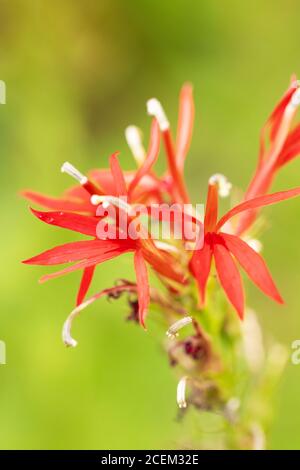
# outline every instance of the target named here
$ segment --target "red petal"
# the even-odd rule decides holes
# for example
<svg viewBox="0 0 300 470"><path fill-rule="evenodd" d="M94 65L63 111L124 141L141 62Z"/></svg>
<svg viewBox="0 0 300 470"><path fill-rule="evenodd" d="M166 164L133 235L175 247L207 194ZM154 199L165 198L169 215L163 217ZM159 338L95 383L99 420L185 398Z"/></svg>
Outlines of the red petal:
<svg viewBox="0 0 300 470"><path fill-rule="evenodd" d="M88 174L91 179L92 179L99 185L103 188L106 194L117 196L115 186L114 179L112 175L111 170L105 169L104 170L94 169L95 170L91 170Z"/></svg>
<svg viewBox="0 0 300 470"><path fill-rule="evenodd" d="M176 201L185 203L189 203L189 197L185 183L184 178L183 172L177 165L176 154L174 146L173 140L170 129L166 129L162 134L163 139L168 163L168 169L172 178L172 183L171 188L172 192L176 197Z"/></svg>
<svg viewBox="0 0 300 470"><path fill-rule="evenodd" d="M278 130L286 107L290 101L291 97L295 90L295 86L296 80L290 86L274 109L272 113L268 119L261 132L260 139L260 146L259 161L262 162L265 152L265 140L269 132L271 143L275 138L276 134Z"/></svg>
<svg viewBox="0 0 300 470"><path fill-rule="evenodd" d="M78 212L87 213L95 213L95 207L91 203L87 202L82 202L74 200L68 199L58 198L54 198L32 191L26 190L21 193L23 197L39 205L50 209L57 210L62 210Z"/></svg>
<svg viewBox="0 0 300 470"><path fill-rule="evenodd" d="M244 310L244 295L242 283L240 274L237 267L228 250L222 243L222 239L220 244L218 241L213 244L213 249L215 260L217 273L221 284L229 300L236 310L241 319L243 318Z"/></svg>
<svg viewBox="0 0 300 470"><path fill-rule="evenodd" d="M78 293L76 302L76 306L82 303L86 295L92 280L95 269L95 265L94 265L84 269Z"/></svg>
<svg viewBox="0 0 300 470"><path fill-rule="evenodd" d="M220 229L229 219L238 214L244 211L256 209L265 206L277 203L281 201L295 197L300 195L300 187L294 189L285 191L278 192L266 195L257 197L243 202L233 208L224 215L219 221L216 227L216 231L220 230Z"/></svg>
<svg viewBox="0 0 300 470"><path fill-rule="evenodd" d="M139 183L144 176L149 173L149 172L155 163L157 159L159 153L160 143L160 132L158 124L156 120L157 119L153 119L151 129L149 148L144 162L141 167L137 171L135 176L131 182L129 188L129 193L131 194L133 190Z"/></svg>
<svg viewBox="0 0 300 470"><path fill-rule="evenodd" d="M99 217L95 217L82 215L78 214L59 211L60 212L44 212L35 210L31 208L32 213L38 218L44 222L51 225L57 226L78 232L87 235L96 237L96 228L99 221Z"/></svg>
<svg viewBox="0 0 300 470"><path fill-rule="evenodd" d="M190 262L189 267L198 284L201 302L203 305L205 302L205 290L211 267L212 253L211 245L209 239L209 235L205 237L204 244L202 248L194 252Z"/></svg>
<svg viewBox="0 0 300 470"><path fill-rule="evenodd" d="M218 190L217 185L213 184L209 184L206 205L205 214L205 218L204 223L205 233L209 232L213 232L215 229L218 213Z"/></svg>
<svg viewBox="0 0 300 470"><path fill-rule="evenodd" d="M69 273L79 269L84 269L89 267L94 266L103 262L114 258L126 252L126 250L116 250L118 249L105 253L100 256L96 256L87 260L81 261L73 265L56 272L46 275L45 275L40 278L40 282L42 283L47 281Z"/></svg>
<svg viewBox="0 0 300 470"><path fill-rule="evenodd" d="M125 196L127 193L127 189L125 180L122 169L121 169L117 156L119 152L115 152L117 153L112 154L110 158L110 167L113 177L115 185L116 193L119 196Z"/></svg>
<svg viewBox="0 0 300 470"><path fill-rule="evenodd" d="M299 123L290 133L278 158L277 167L280 167L284 165L290 161L300 153L300 125Z"/></svg>
<svg viewBox="0 0 300 470"><path fill-rule="evenodd" d="M68 198L83 200L89 202L90 200L90 196L87 192L81 185L77 185L69 188L64 191L64 195Z"/></svg>
<svg viewBox="0 0 300 470"><path fill-rule="evenodd" d="M280 303L284 303L280 295L264 261L261 256L250 247L246 242L235 236L224 233L220 234L225 242L227 247L244 269L248 275L257 286L259 288L267 295Z"/></svg>
<svg viewBox="0 0 300 470"><path fill-rule="evenodd" d="M181 89L179 105L179 114L177 131L176 146L176 158L178 167L183 170L185 158L189 149L192 135L194 119L194 110L193 91L192 84L186 83Z"/></svg>
<svg viewBox="0 0 300 470"><path fill-rule="evenodd" d="M117 249L125 251L129 249L133 249L135 245L134 245L133 241L125 240L120 241L114 240L90 240L86 241L81 241L68 243L53 248L22 262L26 264L45 265L51 265L60 264L92 258L92 257L105 255L109 252Z"/></svg>
<svg viewBox="0 0 300 470"><path fill-rule="evenodd" d="M141 325L145 328L145 319L147 314L148 308L150 301L150 291L146 264L141 250L140 249L135 252L134 259L134 263L136 275L137 283L138 298L139 308L139 320Z"/></svg>

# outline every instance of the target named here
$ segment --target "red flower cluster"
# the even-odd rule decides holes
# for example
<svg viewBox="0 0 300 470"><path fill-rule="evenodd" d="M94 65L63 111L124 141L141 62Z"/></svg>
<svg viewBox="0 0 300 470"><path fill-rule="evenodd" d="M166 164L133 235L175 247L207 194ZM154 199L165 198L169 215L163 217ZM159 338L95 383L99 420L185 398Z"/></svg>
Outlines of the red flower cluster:
<svg viewBox="0 0 300 470"><path fill-rule="evenodd" d="M192 223L205 230L201 244L195 243L192 251L186 251L186 240L181 240L174 251L174 246L157 242L150 237L144 237L139 218L130 218L136 225L137 237L113 240L97 238L96 229L100 218L92 201L97 201L104 206L126 196L129 207L141 203L149 207L153 203L186 204L190 201L183 175L185 158L189 149L193 127L194 111L192 88L189 84L184 85L180 94L178 127L175 141L172 136L168 120L159 102L155 99L148 100L148 114L153 115L148 152L144 151L138 131L134 126L127 131L128 142L138 163L136 171L122 172L116 152L110 158L110 168L105 170L93 170L86 177L68 163L63 164L62 170L79 180L79 185L67 190L61 198L54 198L30 191L24 191L23 195L32 202L50 209L50 213L32 209L32 213L45 223L72 230L91 237L87 240L68 243L51 249L25 261L26 264L51 265L75 263L59 271L42 277L41 282L77 270L82 270L83 274L77 298L77 305L82 304L91 283L95 268L98 264L128 252L133 252L136 275L136 285L129 284L118 289L136 290L138 297L140 323L144 326L150 295L147 268L148 264L171 291L180 293L181 286L191 283L194 277L198 285L202 307L205 301L205 292L213 258L220 283L231 303L242 318L244 310L244 297L242 283L236 260L254 282L265 294L279 302L283 301L261 256L242 238L255 220L261 207L300 195L300 188L271 194L267 194L275 176L280 168L300 153L300 124L292 128L296 110L300 103L300 88L294 78L289 88L269 118L262 131L259 159L255 173L242 202L230 210L218 221L218 194L224 193L224 178L221 174L210 177L204 222L190 213ZM163 176L156 175L153 168L159 154L161 138L166 152L168 168ZM125 207L117 204L117 214L113 224L119 229L119 216Z"/></svg>

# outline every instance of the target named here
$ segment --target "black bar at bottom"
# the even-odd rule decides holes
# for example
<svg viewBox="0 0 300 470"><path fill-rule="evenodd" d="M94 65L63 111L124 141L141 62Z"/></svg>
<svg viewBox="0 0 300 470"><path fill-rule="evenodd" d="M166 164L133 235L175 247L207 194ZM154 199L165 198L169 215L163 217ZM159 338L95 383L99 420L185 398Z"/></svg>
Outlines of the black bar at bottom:
<svg viewBox="0 0 300 470"><path fill-rule="evenodd" d="M0 465L6 462L11 463L42 463L46 462L47 464L56 463L69 464L74 463L81 465L92 464L92 468L95 468L120 465L126 468L136 468L142 465L156 466L159 465L170 465L194 467L194 466L215 463L223 466L227 461L234 465L238 466L241 462L247 460L247 464L258 461L264 461L269 463L273 460L285 462L290 451L227 451L183 450L151 450L147 451L141 450L134 451L122 450L85 450L68 450L64 451L54 450L27 450L0 450Z"/></svg>

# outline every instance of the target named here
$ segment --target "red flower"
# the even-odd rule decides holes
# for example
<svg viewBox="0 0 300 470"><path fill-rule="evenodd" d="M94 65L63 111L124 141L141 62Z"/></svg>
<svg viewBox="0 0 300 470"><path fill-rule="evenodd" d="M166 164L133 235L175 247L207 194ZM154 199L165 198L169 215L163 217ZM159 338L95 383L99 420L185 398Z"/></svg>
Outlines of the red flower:
<svg viewBox="0 0 300 470"><path fill-rule="evenodd" d="M184 283L184 276L179 266L170 255L156 248L152 240L139 238L135 240L128 238L113 240L108 239L104 240L97 239L68 243L51 249L25 261L26 264L53 265L73 262L76 263L57 272L43 276L41 282L81 269L84 270L77 298L77 306L83 301L91 282L95 267L99 264L127 252L134 252L134 263L137 280L137 288L139 304L139 316L141 324L145 326L145 318L150 297L146 261L152 266L157 273L175 282ZM96 229L100 217L64 212L43 212L32 210L33 214L46 223L75 231L96 238ZM129 195L130 190L134 189L146 167L150 168L156 157L157 151L152 150L149 154L149 161L145 162L145 167L141 167L128 189L124 176L115 153L110 157L110 168L114 184L114 193L117 197Z"/></svg>
<svg viewBox="0 0 300 470"><path fill-rule="evenodd" d="M244 295L241 277L235 261L236 260L255 284L267 295L280 303L284 303L261 256L250 247L247 243L237 236L222 232L221 230L225 223L233 217L246 211L250 212L261 207L272 204L300 195L300 188L275 193L254 198L241 203L230 210L218 221L218 189L217 184L209 184L205 214L204 225L205 234L203 246L199 249L194 251L190 264L190 269L197 282L199 290L201 303L205 303L205 292L208 279L211 270L212 260L214 258L217 273L221 284L229 300L241 318L243 318L244 310Z"/></svg>
<svg viewBox="0 0 300 470"><path fill-rule="evenodd" d="M194 105L191 85L185 84L181 90L179 102L179 114L176 140L172 136L169 122L161 105L156 99L149 100L147 104L149 114L154 117L151 128L149 146L147 154L142 145L138 130L131 126L126 132L129 145L138 163L137 171L122 173L116 153L110 157L110 170L92 170L87 177L66 162L61 169L74 177L80 184L70 189L60 198L53 198L29 191L22 193L26 198L42 206L52 209L52 213L32 210L35 216L46 223L79 232L93 239L69 243L53 248L24 262L28 264L54 265L73 262L74 264L54 273L43 276L41 282L82 268L83 273L77 297L77 306L82 304L91 283L96 265L127 252L133 252L136 277L136 291L138 296L140 324L144 325L150 297L147 266L151 266L156 274L163 280L170 292L180 293L179 286L187 283L186 272L189 256L185 251L185 242L195 240L184 236L176 254L166 251L163 243L157 244L150 238L138 233L139 218L132 216L130 209L137 203L144 203L148 211L152 202L161 203L166 201L180 204L175 212L198 229L197 234L202 235L203 224L181 205L190 202L184 179L184 164L191 140L194 118ZM220 282L228 298L242 318L244 309L244 297L242 284L236 260L256 285L266 294L278 302L283 301L262 258L244 241L239 237L251 226L260 208L300 194L300 188L273 194L266 194L278 170L300 153L300 124L292 129L292 122L300 102L300 90L297 82L293 80L290 87L272 113L262 131L259 159L255 174L245 195L244 201L229 211L218 221L218 184L222 180L223 188L219 188L223 195L228 194L231 184L219 173L210 180L204 223L204 236L200 249L195 250L189 264L190 269L198 284L202 303L204 303L206 286L213 258ZM128 223L133 222L137 237L113 240L97 238L96 230L101 216L96 215L96 208L91 202L91 195L93 201L99 203L107 202L117 205L114 225L120 234L123 229L118 222L123 211L128 211ZM163 141L167 159L167 171L161 178L156 175L153 168L158 157L160 146L160 135ZM238 214L238 223L233 230L234 234L228 233L224 223ZM163 210L156 216L159 221L165 222L165 217L170 215L167 207L166 215ZM121 204L124 195L127 199L125 206ZM268 138L269 146L264 143Z"/></svg>
<svg viewBox="0 0 300 470"><path fill-rule="evenodd" d="M245 201L267 193L278 171L300 153L300 123L291 129L295 115L300 103L300 93L299 84L293 76L290 86L271 114L261 132L260 141L260 149L257 167L254 175L245 194ZM256 218L257 212L254 211L243 214L240 218L236 232L238 235L244 232L249 228ZM266 140L269 140L269 147L266 146Z"/></svg>

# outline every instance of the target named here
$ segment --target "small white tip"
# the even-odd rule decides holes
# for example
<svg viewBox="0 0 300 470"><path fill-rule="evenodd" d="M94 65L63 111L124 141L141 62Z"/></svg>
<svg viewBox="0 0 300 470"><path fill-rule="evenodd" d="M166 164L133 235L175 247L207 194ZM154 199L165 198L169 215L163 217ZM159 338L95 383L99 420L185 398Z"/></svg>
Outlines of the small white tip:
<svg viewBox="0 0 300 470"><path fill-rule="evenodd" d="M294 108L297 108L300 104L300 88L297 88L295 92L293 94L290 101L290 105Z"/></svg>
<svg viewBox="0 0 300 470"><path fill-rule="evenodd" d="M179 408L185 408L187 407L186 396L186 386L188 378L188 377L184 376L186 377L181 378L178 384L177 389L177 403Z"/></svg>
<svg viewBox="0 0 300 470"><path fill-rule="evenodd" d="M125 130L125 137L128 145L138 165L141 166L144 161L146 157L146 152L144 147L142 143L142 134L139 128L135 126L131 125L132 126L128 126Z"/></svg>
<svg viewBox="0 0 300 470"><path fill-rule="evenodd" d="M61 168L61 171L62 173L66 173L70 176L77 180L81 185L86 184L88 180L86 176L84 175L78 170L72 164L68 162L64 162L64 163Z"/></svg>
<svg viewBox="0 0 300 470"><path fill-rule="evenodd" d="M105 198L105 196L100 196L95 194L91 196L90 201L93 205L97 205L104 202Z"/></svg>
<svg viewBox="0 0 300 470"><path fill-rule="evenodd" d="M68 317L63 326L62 334L62 338L64 343L67 347L76 347L78 343L77 342L73 337L72 339L71 333L72 317Z"/></svg>
<svg viewBox="0 0 300 470"><path fill-rule="evenodd" d="M171 325L167 331L166 334L169 338L174 339L178 336L178 331L188 325L192 323L192 317L188 316L186 317L184 317L179 320Z"/></svg>
<svg viewBox="0 0 300 470"><path fill-rule="evenodd" d="M91 196L90 200L93 205L97 205L101 203L102 203L104 208L108 208L109 205L112 205L124 211L130 215L134 215L135 213L131 205L127 203L127 197L123 196L124 197L119 197L107 195L108 196L96 195L96 194Z"/></svg>
<svg viewBox="0 0 300 470"><path fill-rule="evenodd" d="M155 117L157 120L160 130L163 132L169 129L170 125L164 110L160 102L155 98L152 98L147 101L147 111L149 115Z"/></svg>
<svg viewBox="0 0 300 470"><path fill-rule="evenodd" d="M219 196L223 198L228 197L231 191L232 187L232 185L224 175L219 173L215 173L217 174L212 175L209 180L209 184L217 184L218 186L218 190Z"/></svg>

